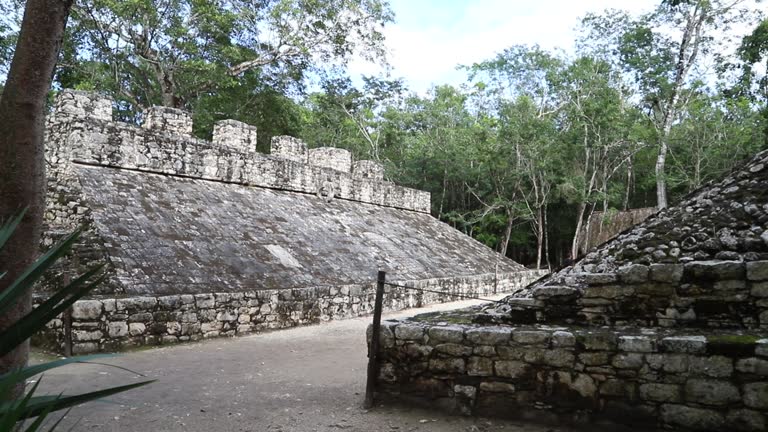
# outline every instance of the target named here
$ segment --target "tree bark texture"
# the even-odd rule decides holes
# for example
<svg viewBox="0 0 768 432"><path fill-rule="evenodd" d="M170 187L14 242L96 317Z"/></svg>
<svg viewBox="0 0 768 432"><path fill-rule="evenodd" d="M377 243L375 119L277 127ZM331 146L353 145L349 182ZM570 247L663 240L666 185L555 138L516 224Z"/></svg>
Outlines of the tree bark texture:
<svg viewBox="0 0 768 432"><path fill-rule="evenodd" d="M44 131L45 105L71 5L73 0L27 0L25 11L16 48L0 103L0 220L6 220L27 207L25 216L14 234L0 253L0 269L9 273L0 281L0 291L6 289L38 256L44 209L45 184L44 147L43 139ZM28 344L24 344L0 360L0 373L25 365L28 358ZM27 294L11 312L0 317L0 332L31 309L31 292Z"/></svg>

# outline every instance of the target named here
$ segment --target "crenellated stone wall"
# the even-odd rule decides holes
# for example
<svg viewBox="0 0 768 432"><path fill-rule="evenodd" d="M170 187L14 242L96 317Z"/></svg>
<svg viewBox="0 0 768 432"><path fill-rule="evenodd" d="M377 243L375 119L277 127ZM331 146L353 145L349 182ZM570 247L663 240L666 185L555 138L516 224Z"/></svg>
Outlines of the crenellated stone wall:
<svg viewBox="0 0 768 432"><path fill-rule="evenodd" d="M430 209L430 194L383 181L383 175L357 176L351 172L352 162L351 154L347 150L332 148L317 148L307 152L306 145L297 139L289 137L275 137L272 142L272 155L255 153L256 131L254 127L230 119L215 123L212 143L192 137L192 120L189 114L180 110L163 107L153 107L145 113L143 127L112 121L110 100L89 92L63 90L56 99L53 112L48 122L47 158L55 169L67 169L62 165L72 163L89 164L205 179L245 185L314 194L331 182L335 198L428 213ZM367 173L379 172L381 168L370 168L375 162L367 161Z"/></svg>

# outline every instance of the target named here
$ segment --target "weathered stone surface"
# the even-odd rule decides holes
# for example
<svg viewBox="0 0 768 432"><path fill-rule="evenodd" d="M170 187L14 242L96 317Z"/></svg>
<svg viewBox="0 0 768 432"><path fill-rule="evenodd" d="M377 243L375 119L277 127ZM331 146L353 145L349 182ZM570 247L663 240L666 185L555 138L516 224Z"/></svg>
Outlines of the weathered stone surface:
<svg viewBox="0 0 768 432"><path fill-rule="evenodd" d="M429 369L435 372L452 373L456 373L463 374L465 371L465 360L458 358L447 358L445 359L433 359L429 361Z"/></svg>
<svg viewBox="0 0 768 432"><path fill-rule="evenodd" d="M492 376L494 373L494 365L492 360L484 357L478 357L470 357L467 363L467 374L473 376Z"/></svg>
<svg viewBox="0 0 768 432"><path fill-rule="evenodd" d="M119 338L128 335L129 331L128 322L109 322L107 329L107 333L109 337L115 338Z"/></svg>
<svg viewBox="0 0 768 432"><path fill-rule="evenodd" d="M674 337L669 337L662 339L661 344L662 349L667 352L678 353L690 353L695 354L704 353L706 349L707 339L703 336L676 336Z"/></svg>
<svg viewBox="0 0 768 432"><path fill-rule="evenodd" d="M679 385L658 383L648 383L639 385L639 395L642 400L657 402L662 402L677 403L682 401L682 391Z"/></svg>
<svg viewBox="0 0 768 432"><path fill-rule="evenodd" d="M573 333L564 331L555 331L552 335L552 344L554 348L561 347L573 347L576 343L576 339Z"/></svg>
<svg viewBox="0 0 768 432"><path fill-rule="evenodd" d="M524 375L528 372L530 366L523 362L517 361L496 361L494 364L495 374L496 376L508 378L518 378Z"/></svg>
<svg viewBox="0 0 768 432"><path fill-rule="evenodd" d="M648 280L649 272L648 266L643 265L639 264L635 264L619 268L617 271L617 275L622 282L630 284L637 284L645 282Z"/></svg>
<svg viewBox="0 0 768 432"><path fill-rule="evenodd" d="M483 327L481 328L466 330L466 337L469 342L478 345L496 345L505 344L509 342L512 331L512 329L508 327Z"/></svg>
<svg viewBox="0 0 768 432"><path fill-rule="evenodd" d="M422 341L424 337L424 333L425 331L423 327L417 325L401 324L395 327L395 337L398 339L407 340Z"/></svg>
<svg viewBox="0 0 768 432"><path fill-rule="evenodd" d="M582 334L577 337L577 341L581 343L585 350L602 351L611 351L615 349L617 345L617 336L611 332L590 332Z"/></svg>
<svg viewBox="0 0 768 432"><path fill-rule="evenodd" d="M436 345L434 348L436 351L453 356L461 357L470 355L473 351L472 347L464 345L448 343L444 344Z"/></svg>
<svg viewBox="0 0 768 432"><path fill-rule="evenodd" d="M665 423L670 425L705 431L708 430L718 430L724 426L724 417L716 411L700 408L696 408L679 405L666 404L661 406L660 414L661 420Z"/></svg>
<svg viewBox="0 0 768 432"><path fill-rule="evenodd" d="M717 378L727 378L732 375L734 368L732 359L724 356L711 356L699 357L690 357L689 368L689 372L692 374L699 374Z"/></svg>
<svg viewBox="0 0 768 432"><path fill-rule="evenodd" d="M768 382L760 382L756 383L748 383L743 386L743 399L746 406L757 409L768 409Z"/></svg>
<svg viewBox="0 0 768 432"><path fill-rule="evenodd" d="M481 382L479 387L480 391L490 392L495 393L515 393L515 386L506 382L488 381Z"/></svg>
<svg viewBox="0 0 768 432"><path fill-rule="evenodd" d="M546 331L526 330L517 330L512 333L512 338L514 342L522 344L543 344L547 342L550 337L550 333Z"/></svg>
<svg viewBox="0 0 768 432"><path fill-rule="evenodd" d="M667 283L677 283L682 279L683 273L683 265L679 264L662 264L659 263L650 265L650 279L653 281Z"/></svg>
<svg viewBox="0 0 768 432"><path fill-rule="evenodd" d="M734 430L742 432L764 432L766 429L766 423L765 416L758 412L752 410L742 409L728 411L725 421L726 425Z"/></svg>
<svg viewBox="0 0 768 432"><path fill-rule="evenodd" d="M654 343L649 337L643 336L620 336L618 339L618 348L620 351L635 352L654 352Z"/></svg>
<svg viewBox="0 0 768 432"><path fill-rule="evenodd" d="M741 396L737 387L729 382L723 381L696 379L691 379L686 382L685 389L685 397L687 401L706 405L721 406L730 404L741 400Z"/></svg>
<svg viewBox="0 0 768 432"><path fill-rule="evenodd" d="M708 281L715 280L737 280L745 278L745 268L744 263L731 261L695 261L685 264L684 271L684 277L694 280L704 280Z"/></svg>
<svg viewBox="0 0 768 432"><path fill-rule="evenodd" d="M745 373L766 376L768 376L768 360L756 358L748 358L744 359L740 359L736 361L735 369L740 372Z"/></svg>
<svg viewBox="0 0 768 432"><path fill-rule="evenodd" d="M431 341L441 342L458 343L462 342L464 337L464 331L461 327L455 326L435 326L430 328L428 334Z"/></svg>
<svg viewBox="0 0 768 432"><path fill-rule="evenodd" d="M103 309L102 302L98 300L83 300L75 303L72 307L72 318L80 320L95 320L100 318Z"/></svg>
<svg viewBox="0 0 768 432"><path fill-rule="evenodd" d="M746 262L746 269L747 279L754 281L761 281L768 280L768 261L755 261L751 262Z"/></svg>

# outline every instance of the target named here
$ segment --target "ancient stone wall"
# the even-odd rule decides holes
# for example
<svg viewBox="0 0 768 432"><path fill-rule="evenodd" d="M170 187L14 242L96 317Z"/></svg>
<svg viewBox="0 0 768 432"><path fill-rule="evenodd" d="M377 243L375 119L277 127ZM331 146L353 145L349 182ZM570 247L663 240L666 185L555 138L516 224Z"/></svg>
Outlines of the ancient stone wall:
<svg viewBox="0 0 768 432"><path fill-rule="evenodd" d="M580 423L606 419L635 426L656 426L678 430L711 431L720 430L765 431L768 424L768 338L755 335L725 335L683 332L543 327L482 326L467 324L445 325L453 318L447 314L429 318L429 322L384 322L381 331L381 365L378 385L381 393L396 394L400 398L425 402L463 414L524 418L561 424Z"/></svg>
<svg viewBox="0 0 768 432"><path fill-rule="evenodd" d="M135 346L170 344L213 337L242 335L260 331L285 328L365 315L372 312L376 284L356 284L343 286L238 292L107 298L103 297L79 301L72 307L73 351L79 353L117 350ZM510 292L523 287L543 273L519 272L508 274L475 276L398 282L398 283L438 292L423 292L387 286L385 298L385 310L396 310L455 300L455 295L481 296L499 292ZM63 320L59 319L49 323L48 330L35 338L35 343L59 352L64 342Z"/></svg>
<svg viewBox="0 0 768 432"><path fill-rule="evenodd" d="M177 109L153 106L146 114L143 127L112 121L110 100L88 92L63 90L57 98L52 115L48 122L47 159L55 169L67 169L61 164L76 163L98 165L211 180L314 194L329 183L335 198L429 213L430 209L430 193L383 182L382 176L358 176L351 172L352 161L350 153L344 149L326 148L313 149L306 158L306 145L294 138L280 137L273 138L273 155L255 153L256 130L251 126L230 119L215 123L212 143L191 137L192 123L189 114ZM368 161L369 173L377 170L369 168L376 162ZM52 211L64 210L54 207Z"/></svg>
<svg viewBox="0 0 768 432"><path fill-rule="evenodd" d="M580 253L585 254L615 237L616 236L642 222L654 214L657 210L654 206L649 208L629 209L631 210L610 212L596 211L591 214L580 235Z"/></svg>

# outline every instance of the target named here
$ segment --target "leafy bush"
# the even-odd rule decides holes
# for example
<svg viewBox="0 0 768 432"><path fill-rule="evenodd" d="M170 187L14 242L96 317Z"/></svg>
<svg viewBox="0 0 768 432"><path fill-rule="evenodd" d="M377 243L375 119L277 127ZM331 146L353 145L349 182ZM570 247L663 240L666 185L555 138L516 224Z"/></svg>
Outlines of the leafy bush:
<svg viewBox="0 0 768 432"><path fill-rule="evenodd" d="M147 381L75 395L35 395L40 379L21 397L14 398L17 389L25 383L27 379L55 368L74 363L84 363L110 355L91 355L67 358L32 366L22 367L0 375L0 432L21 430L29 431L39 430L48 416L53 412L73 407L97 399L109 396L145 385L154 381ZM45 325L98 285L104 279L103 264L93 267L57 292L37 307L9 327L0 332L0 356L6 355L37 332L43 329ZM7 313L17 302L55 262L69 251L81 234L77 231L67 237L42 256L19 276L13 283L0 293L0 315ZM16 217L0 226L0 250L15 231L23 216L23 212ZM55 430L64 415L48 430ZM28 424L23 424L25 420L33 418ZM0 279L7 273L1 272Z"/></svg>

